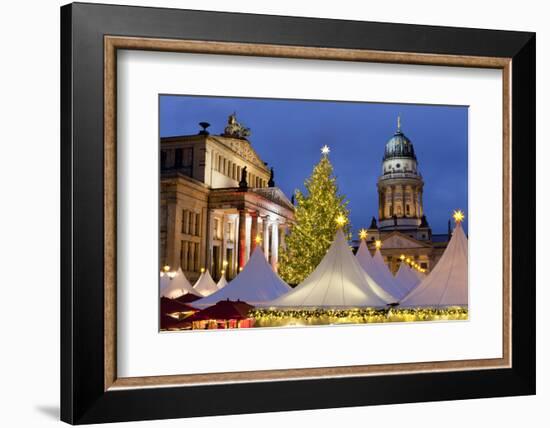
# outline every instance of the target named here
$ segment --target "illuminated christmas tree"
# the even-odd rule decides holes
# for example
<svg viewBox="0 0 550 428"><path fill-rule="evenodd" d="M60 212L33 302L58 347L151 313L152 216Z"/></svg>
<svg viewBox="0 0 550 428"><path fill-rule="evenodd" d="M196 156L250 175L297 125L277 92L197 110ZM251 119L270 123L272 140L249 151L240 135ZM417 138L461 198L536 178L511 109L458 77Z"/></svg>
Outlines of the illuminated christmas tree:
<svg viewBox="0 0 550 428"><path fill-rule="evenodd" d="M285 239L286 245L281 250L278 273L288 284L295 285L303 281L317 266L324 257L334 238L338 225L338 217L345 222L344 231L348 237L350 226L348 220L349 213L345 196L339 195L336 178L333 174L333 167L328 157L330 150L325 145L322 149L322 157L319 163L314 167L312 175L305 182L305 194L297 190L295 194L295 224L291 227L289 235Z"/></svg>

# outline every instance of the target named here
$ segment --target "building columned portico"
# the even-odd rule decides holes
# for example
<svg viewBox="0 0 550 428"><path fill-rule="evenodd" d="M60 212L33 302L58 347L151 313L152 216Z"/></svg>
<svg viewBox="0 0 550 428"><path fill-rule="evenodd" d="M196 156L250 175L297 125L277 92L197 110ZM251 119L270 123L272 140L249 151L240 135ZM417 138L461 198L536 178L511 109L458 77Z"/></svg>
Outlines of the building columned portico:
<svg viewBox="0 0 550 428"><path fill-rule="evenodd" d="M278 265L278 252L288 228L294 222L294 206L273 181L273 172L257 154L248 140L251 131L237 123L235 115L231 115L222 135L212 135L206 130L209 124L201 123L204 129L195 135L161 138L160 263L176 269L180 266L191 282L199 277L201 268L207 268L216 280L224 273L228 279L232 279L246 263L257 245L261 245L266 258L276 272Z"/></svg>

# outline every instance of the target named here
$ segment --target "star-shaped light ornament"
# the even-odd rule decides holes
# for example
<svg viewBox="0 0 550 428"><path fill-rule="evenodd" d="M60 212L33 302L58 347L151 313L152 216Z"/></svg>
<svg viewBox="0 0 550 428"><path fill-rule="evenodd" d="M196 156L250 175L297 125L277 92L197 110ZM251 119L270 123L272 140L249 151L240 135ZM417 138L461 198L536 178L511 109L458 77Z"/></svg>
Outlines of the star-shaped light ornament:
<svg viewBox="0 0 550 428"><path fill-rule="evenodd" d="M453 218L454 218L456 224L459 224L464 220L465 216L462 210L455 210L453 214Z"/></svg>
<svg viewBox="0 0 550 428"><path fill-rule="evenodd" d="M255 242L258 246L259 245L262 243L262 239L261 235L258 234L255 238Z"/></svg>
<svg viewBox="0 0 550 428"><path fill-rule="evenodd" d="M339 227L343 227L347 222L347 218L342 214L339 214L336 218L335 220L337 224Z"/></svg>
<svg viewBox="0 0 550 428"><path fill-rule="evenodd" d="M359 232L359 237L362 241L363 240L367 239L368 234L367 230L363 228Z"/></svg>
<svg viewBox="0 0 550 428"><path fill-rule="evenodd" d="M325 156L327 156L330 152L330 147L329 149L328 145L324 145L321 149L321 153Z"/></svg>

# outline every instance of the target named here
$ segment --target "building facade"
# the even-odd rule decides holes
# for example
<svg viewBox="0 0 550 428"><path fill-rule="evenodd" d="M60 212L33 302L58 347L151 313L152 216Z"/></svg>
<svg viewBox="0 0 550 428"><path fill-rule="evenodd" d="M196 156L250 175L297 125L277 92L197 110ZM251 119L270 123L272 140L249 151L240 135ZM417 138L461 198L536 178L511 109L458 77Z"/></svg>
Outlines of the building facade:
<svg viewBox="0 0 550 428"><path fill-rule="evenodd" d="M202 129L198 134L161 138L160 145L160 266L168 265L176 271L180 266L190 281L197 279L202 268L208 269L216 280L225 272L227 279L232 279L246 263L256 245L261 245L266 258L276 272L278 264L278 248L282 245L288 228L294 220L293 205L273 181L273 172L255 151L249 139L250 131L237 121L236 114L231 114L222 135L211 135L207 130L209 123L200 123Z"/></svg>
<svg viewBox="0 0 550 428"><path fill-rule="evenodd" d="M400 117L397 121L397 132L386 142L382 165L382 170L377 182L379 208L378 213L378 223L374 217L368 230L368 239L369 249L374 250L377 239L382 242L381 252L390 269L394 273L398 270L401 254L412 260L428 272L434 267L441 256L450 238L450 233L439 235L433 235L424 212L423 201L424 182L418 167L418 163L412 142L402 131Z"/></svg>

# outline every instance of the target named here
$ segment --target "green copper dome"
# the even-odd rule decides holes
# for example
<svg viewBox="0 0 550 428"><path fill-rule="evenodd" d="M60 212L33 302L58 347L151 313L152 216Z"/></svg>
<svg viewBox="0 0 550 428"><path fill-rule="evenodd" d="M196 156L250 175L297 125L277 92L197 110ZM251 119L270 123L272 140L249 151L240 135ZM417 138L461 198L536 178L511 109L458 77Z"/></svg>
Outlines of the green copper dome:
<svg viewBox="0 0 550 428"><path fill-rule="evenodd" d="M409 138L401 131L400 118L398 118L398 128L396 132L388 142L386 143L384 156L383 161L393 158L411 158L416 160L416 156L415 154L413 145Z"/></svg>

